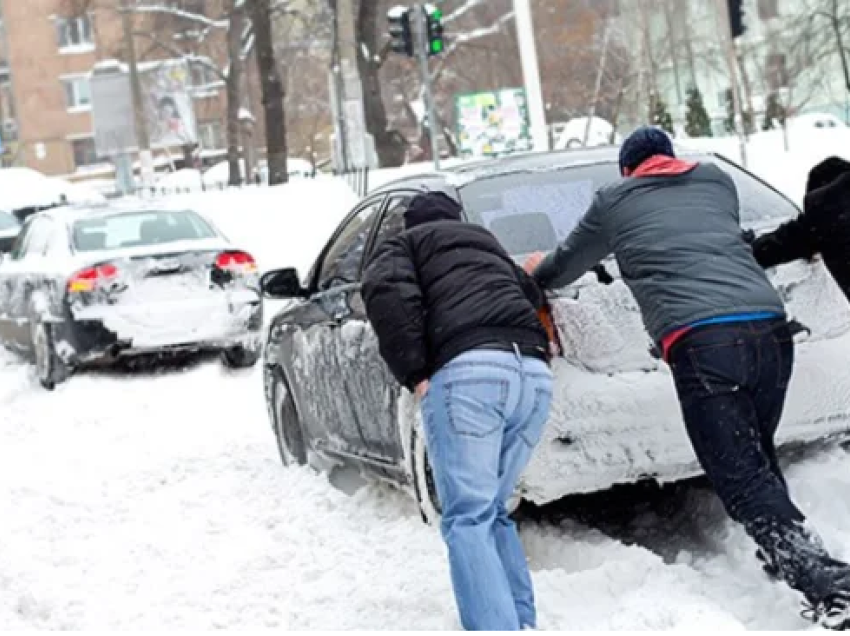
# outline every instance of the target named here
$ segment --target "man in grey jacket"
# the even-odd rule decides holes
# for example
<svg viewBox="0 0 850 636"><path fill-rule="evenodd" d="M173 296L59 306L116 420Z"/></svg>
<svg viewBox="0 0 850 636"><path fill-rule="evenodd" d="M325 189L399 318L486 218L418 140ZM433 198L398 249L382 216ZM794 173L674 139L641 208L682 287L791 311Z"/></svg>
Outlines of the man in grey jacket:
<svg viewBox="0 0 850 636"><path fill-rule="evenodd" d="M731 178L715 165L684 162L676 158L669 137L660 129L645 127L634 132L622 145L619 168L625 178L598 191L591 206L569 237L550 255L535 254L525 265L543 288L555 289L569 285L613 252L625 282L637 300L647 330L671 368L686 428L697 458L731 518L742 525L757 544L766 570L805 595L812 618L824 627L841 630L850 628L850 565L832 559L813 530L806 527L804 516L792 501L776 457L774 437L781 418L794 359L794 344L781 300L741 235L737 190Z"/></svg>

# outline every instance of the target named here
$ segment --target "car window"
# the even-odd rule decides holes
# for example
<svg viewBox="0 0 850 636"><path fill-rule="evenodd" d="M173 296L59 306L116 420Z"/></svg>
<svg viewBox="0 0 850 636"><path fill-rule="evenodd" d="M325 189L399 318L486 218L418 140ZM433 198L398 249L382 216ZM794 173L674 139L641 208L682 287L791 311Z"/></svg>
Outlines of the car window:
<svg viewBox="0 0 850 636"><path fill-rule="evenodd" d="M198 215L189 211L140 211L78 220L74 222L71 233L74 250L78 252L89 252L143 246L149 246L178 241L209 239L216 236L215 230Z"/></svg>
<svg viewBox="0 0 850 636"><path fill-rule="evenodd" d="M335 286L354 283L358 281L359 269L367 239L370 231L385 198L381 197L365 204L347 223L342 231L336 238L324 257L318 282L318 290L323 291Z"/></svg>
<svg viewBox="0 0 850 636"><path fill-rule="evenodd" d="M475 181L464 186L460 191L465 209L471 221L485 226L497 236L511 255L519 257L535 251L550 251L572 231L587 210L597 189L620 178L616 162L611 162L535 172L509 173ZM738 189L742 227L748 227L773 219L791 218L799 212L794 204L780 194L732 164L712 156L686 157L716 164L733 178Z"/></svg>
<svg viewBox="0 0 850 636"><path fill-rule="evenodd" d="M394 195L389 198L383 218L374 238L372 252L385 240L398 235L404 230L404 214L407 210L413 198L413 193L408 193L404 194Z"/></svg>
<svg viewBox="0 0 850 636"><path fill-rule="evenodd" d="M12 215L6 212L0 211L0 231L11 230L19 227L20 225L19 221Z"/></svg>
<svg viewBox="0 0 850 636"><path fill-rule="evenodd" d="M34 218L27 227L26 231L19 236L12 250L11 257L14 261L35 256L44 256L51 238L52 223L48 218Z"/></svg>

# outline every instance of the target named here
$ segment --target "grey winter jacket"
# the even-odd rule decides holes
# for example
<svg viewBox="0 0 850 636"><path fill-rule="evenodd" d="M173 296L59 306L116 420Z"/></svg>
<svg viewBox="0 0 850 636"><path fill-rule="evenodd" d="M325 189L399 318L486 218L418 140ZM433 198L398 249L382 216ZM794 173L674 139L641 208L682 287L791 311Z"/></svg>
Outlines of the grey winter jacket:
<svg viewBox="0 0 850 636"><path fill-rule="evenodd" d="M707 319L736 313L773 312L785 316L783 303L742 237L737 190L730 176L712 164L698 164L692 170L671 176L646 176L626 178L600 189L586 214L563 244L546 257L533 274L543 288L556 289L570 284L613 252L625 283L637 301L647 330L656 343L673 330Z"/></svg>

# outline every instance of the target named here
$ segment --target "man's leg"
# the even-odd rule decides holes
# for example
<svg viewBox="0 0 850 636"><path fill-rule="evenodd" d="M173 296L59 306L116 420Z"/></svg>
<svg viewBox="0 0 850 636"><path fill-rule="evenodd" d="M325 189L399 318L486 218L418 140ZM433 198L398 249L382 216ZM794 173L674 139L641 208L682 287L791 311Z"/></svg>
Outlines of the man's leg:
<svg viewBox="0 0 850 636"><path fill-rule="evenodd" d="M793 587L803 592L813 605L839 594L850 600L850 565L832 558L815 530L806 526L802 521L789 526L779 528L775 522L756 523L751 532L763 536L759 541L777 573ZM755 401L761 427L761 439L766 456L770 459L775 473L785 483L776 459L774 438L781 419L787 391L793 371L794 349L792 334L784 322L760 332L759 357L760 367L758 371L757 385L754 389Z"/></svg>
<svg viewBox="0 0 850 636"><path fill-rule="evenodd" d="M804 516L791 500L784 482L775 472L775 465L762 446L763 428L755 395L762 369L759 337L744 327L695 331L675 349L672 363L686 427L698 459L732 519L742 524L789 586L804 593L813 603L827 595L837 579L827 574L834 569L833 563L811 535L803 530Z"/></svg>
<svg viewBox="0 0 850 636"><path fill-rule="evenodd" d="M518 379L517 391L520 396L518 406L508 417L502 447L500 466L499 504L495 528L496 545L509 582L521 627L535 628L537 619L532 582L528 568L527 559L514 522L508 515L505 505L511 496L539 441L548 420L553 384L552 373L544 363L530 358L520 359L522 366L522 374Z"/></svg>
<svg viewBox="0 0 850 636"><path fill-rule="evenodd" d="M462 354L434 376L423 402L423 417L427 447L442 511L441 531L447 547L452 582L463 629L501 631L518 630L520 626L507 577L496 547L494 527L499 508L499 466L505 422L504 415L516 373L506 370L516 363L512 354L486 351Z"/></svg>

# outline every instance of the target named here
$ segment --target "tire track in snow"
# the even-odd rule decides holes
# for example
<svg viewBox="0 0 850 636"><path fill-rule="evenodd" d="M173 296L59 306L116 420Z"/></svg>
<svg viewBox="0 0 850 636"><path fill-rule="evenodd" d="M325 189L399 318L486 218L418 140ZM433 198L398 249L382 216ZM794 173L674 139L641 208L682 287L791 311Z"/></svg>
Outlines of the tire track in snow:
<svg viewBox="0 0 850 636"><path fill-rule="evenodd" d="M352 629L458 629L442 544L436 529L424 526L408 497L384 486L368 485L349 497L309 470L281 468L266 412L259 369L241 373L226 372L216 363L158 373L82 373L52 393L41 391L30 368L0 354L0 606L0 628L102 629L223 628ZM762 576L745 536L725 520L710 496L695 493L674 521L644 517L635 521L662 536L631 547L580 524L523 523L522 534L534 572L542 629L570 629L807 628L796 612L796 597ZM850 515L850 475L843 452L799 464L790 473L792 485L831 545L846 539Z"/></svg>

